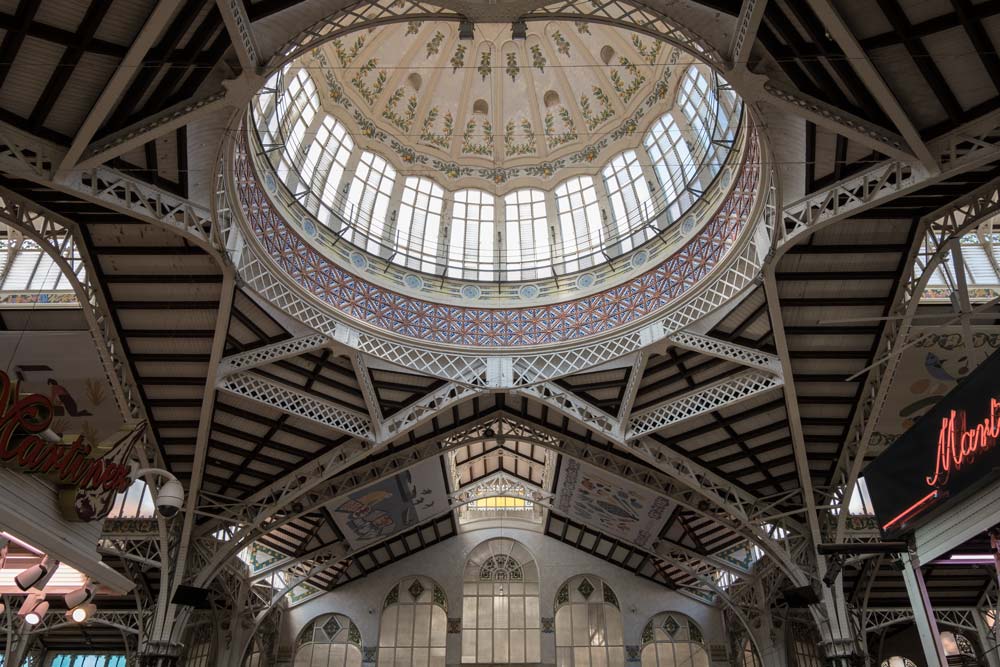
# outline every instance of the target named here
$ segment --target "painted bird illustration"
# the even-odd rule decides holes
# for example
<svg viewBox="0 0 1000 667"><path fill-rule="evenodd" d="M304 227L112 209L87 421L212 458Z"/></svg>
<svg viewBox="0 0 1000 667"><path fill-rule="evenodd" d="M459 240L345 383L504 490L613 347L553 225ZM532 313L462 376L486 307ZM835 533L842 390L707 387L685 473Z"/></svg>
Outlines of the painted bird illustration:
<svg viewBox="0 0 1000 667"><path fill-rule="evenodd" d="M949 373L943 366L942 360L933 353L929 351L925 358L925 367L928 373L936 380L948 382L953 382L957 379Z"/></svg>

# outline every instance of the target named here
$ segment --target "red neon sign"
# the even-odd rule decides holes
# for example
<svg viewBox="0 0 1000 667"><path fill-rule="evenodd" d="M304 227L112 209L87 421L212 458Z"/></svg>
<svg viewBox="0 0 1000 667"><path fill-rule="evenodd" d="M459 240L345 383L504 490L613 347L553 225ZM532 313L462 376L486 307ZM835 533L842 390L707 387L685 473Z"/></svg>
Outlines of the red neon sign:
<svg viewBox="0 0 1000 667"><path fill-rule="evenodd" d="M970 427L966 423L966 412L951 410L948 417L942 419L935 460L934 475L925 477L926 485L933 487L938 487L948 482L951 472L960 470L967 464L974 460L978 454L994 447L1000 434L1000 401L991 397L988 415L980 422Z"/></svg>

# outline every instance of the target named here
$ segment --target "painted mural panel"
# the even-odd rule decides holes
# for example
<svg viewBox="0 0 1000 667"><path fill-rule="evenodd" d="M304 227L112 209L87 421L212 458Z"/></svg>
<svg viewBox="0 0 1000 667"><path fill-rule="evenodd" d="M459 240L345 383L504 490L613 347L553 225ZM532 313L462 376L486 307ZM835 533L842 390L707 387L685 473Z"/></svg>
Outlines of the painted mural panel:
<svg viewBox="0 0 1000 667"><path fill-rule="evenodd" d="M435 458L421 463L392 477L374 483L333 502L330 508L336 523L353 548L358 549L410 528L449 509L449 502L444 478L439 460Z"/></svg>
<svg viewBox="0 0 1000 667"><path fill-rule="evenodd" d="M976 358L971 365L959 326L925 328L915 327L910 337L911 346L902 353L872 444L880 450L906 431L945 395L980 362L1000 347L1000 327L977 326L972 340Z"/></svg>
<svg viewBox="0 0 1000 667"><path fill-rule="evenodd" d="M82 434L90 443L100 443L122 426L122 419L94 346L94 342L87 331L73 332L32 332L27 336L18 332L0 333L0 359L4 360L4 368L13 381L19 381L21 393L39 393L50 399L56 409L52 427L55 432L62 434ZM54 354L52 350L62 350L66 353Z"/></svg>
<svg viewBox="0 0 1000 667"><path fill-rule="evenodd" d="M670 512L672 503L667 499L639 486L633 486L593 466L564 457L555 502L558 512L569 518L589 525L610 536L626 540L639 546L646 546L655 540Z"/></svg>

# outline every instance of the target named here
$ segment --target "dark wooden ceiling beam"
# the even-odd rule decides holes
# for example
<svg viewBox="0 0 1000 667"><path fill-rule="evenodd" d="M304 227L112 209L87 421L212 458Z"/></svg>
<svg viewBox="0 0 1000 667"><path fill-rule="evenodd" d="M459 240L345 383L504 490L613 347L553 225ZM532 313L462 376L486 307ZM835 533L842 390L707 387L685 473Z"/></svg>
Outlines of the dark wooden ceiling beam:
<svg viewBox="0 0 1000 667"><path fill-rule="evenodd" d="M897 0L876 0L879 6L894 29L920 72L952 123L959 123L963 111L956 97L919 36L915 35L911 23Z"/></svg>
<svg viewBox="0 0 1000 667"><path fill-rule="evenodd" d="M957 13L947 13L911 25L911 33L915 36L921 38L961 26L961 19ZM860 44L867 51L902 43L896 30L889 31L859 40ZM987 0L972 6L973 17L981 21L1000 13L1000 0Z"/></svg>
<svg viewBox="0 0 1000 667"><path fill-rule="evenodd" d="M92 0L78 27L73 44L65 49L45 88L35 104L28 120L33 132L37 132L48 117L94 37L97 30L113 3L113 0Z"/></svg>
<svg viewBox="0 0 1000 667"><path fill-rule="evenodd" d="M31 24L42 3L38 0L21 0L14 15L14 21L7 30L0 46L0 87L2 87L23 42L27 35Z"/></svg>

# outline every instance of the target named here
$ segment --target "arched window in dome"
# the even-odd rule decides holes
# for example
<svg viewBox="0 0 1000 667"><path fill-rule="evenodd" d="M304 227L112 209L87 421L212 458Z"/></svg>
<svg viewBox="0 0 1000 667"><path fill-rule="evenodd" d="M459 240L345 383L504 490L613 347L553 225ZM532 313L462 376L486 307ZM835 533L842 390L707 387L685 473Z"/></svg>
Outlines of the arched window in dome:
<svg viewBox="0 0 1000 667"><path fill-rule="evenodd" d="M462 663L540 663L540 627L537 567L533 558L521 544L513 540L500 538L487 541L475 548L467 561L464 578L462 628Z"/></svg>
<svg viewBox="0 0 1000 667"><path fill-rule="evenodd" d="M288 105L280 121L284 143L277 171L279 178L293 189L298 177L299 170L306 156L306 151L303 140L319 107L319 97L314 84L306 69L300 69L289 81L284 97L284 103ZM282 103L276 104L280 114Z"/></svg>
<svg viewBox="0 0 1000 667"><path fill-rule="evenodd" d="M301 169L302 184L307 187L307 197L301 200L308 210L318 215L321 202L326 204L320 218L323 223L330 224L332 214L330 209L338 198L338 189L343 178L346 166L354 147L353 141L350 137L346 128L332 117L327 115L323 119L309 143L309 149ZM321 193L322 201L315 193Z"/></svg>
<svg viewBox="0 0 1000 667"><path fill-rule="evenodd" d="M625 662L622 621L618 598L609 585L601 579L590 575L580 575L570 579L558 589L555 604L556 648L556 667L623 667Z"/></svg>
<svg viewBox="0 0 1000 667"><path fill-rule="evenodd" d="M448 241L448 275L452 277L479 280L493 280L496 267L494 238L495 232L495 209L494 196L481 190L468 189L455 192L453 201L452 220Z"/></svg>
<svg viewBox="0 0 1000 667"><path fill-rule="evenodd" d="M361 636L357 627L348 617L341 614L333 613L319 616L306 624L299 634L296 641L293 667L361 667L362 657Z"/></svg>
<svg viewBox="0 0 1000 667"><path fill-rule="evenodd" d="M880 667L918 667L911 659L900 656L893 656L888 658L880 663Z"/></svg>
<svg viewBox="0 0 1000 667"><path fill-rule="evenodd" d="M443 589L434 581L425 577L413 577L405 579L391 588L384 601L379 632L378 667L444 667L447 624L447 603Z"/></svg>
<svg viewBox="0 0 1000 667"><path fill-rule="evenodd" d="M559 185L555 191L561 238L561 253L572 256L577 250L585 252L589 249L598 249L601 236L601 215L593 179L589 176L581 176L568 179ZM593 262L593 258L586 258L582 261L574 259L564 262L564 272L571 272L591 266Z"/></svg>
<svg viewBox="0 0 1000 667"><path fill-rule="evenodd" d="M675 612L662 612L654 616L646 625L642 634L641 667L709 667L709 656L704 644L703 634L698 626L689 618L683 614Z"/></svg>
<svg viewBox="0 0 1000 667"><path fill-rule="evenodd" d="M646 240L648 232L632 237L630 231L641 226L645 230L649 230L644 224L652 212L650 192L635 151L628 150L613 158L603 171L603 176L610 200L615 231L621 239L621 251L625 252Z"/></svg>
<svg viewBox="0 0 1000 667"><path fill-rule="evenodd" d="M644 138L644 144L661 189L661 197L664 202L675 201L697 174L697 166L688 146L674 117L670 113L662 115L651 127ZM685 207L686 203L672 205L670 212L672 219L676 219Z"/></svg>
<svg viewBox="0 0 1000 667"><path fill-rule="evenodd" d="M385 159L369 151L363 151L348 193L344 214L352 224L350 241L356 245L366 249L370 252L377 253L384 235L389 203L397 172Z"/></svg>
<svg viewBox="0 0 1000 667"><path fill-rule="evenodd" d="M536 189L523 189L512 192L505 197L505 256L508 269L505 279L516 280L543 278L552 276L551 263L551 246L548 230L548 222L544 192ZM522 261L539 267L534 269L523 271L519 268Z"/></svg>
<svg viewBox="0 0 1000 667"><path fill-rule="evenodd" d="M692 141L696 141L699 147L699 152L707 150L712 137L713 123L715 112L714 91L710 92L710 82L698 67L692 65L686 71L680 89L678 104L693 131Z"/></svg>
<svg viewBox="0 0 1000 667"><path fill-rule="evenodd" d="M434 182L429 179L421 177L408 177L404 183L397 227L396 239L393 244L405 258L405 263L409 268L430 272L436 271L438 264L420 257L435 257L440 259L439 239L444 201L444 190Z"/></svg>

